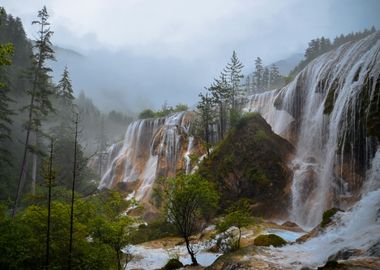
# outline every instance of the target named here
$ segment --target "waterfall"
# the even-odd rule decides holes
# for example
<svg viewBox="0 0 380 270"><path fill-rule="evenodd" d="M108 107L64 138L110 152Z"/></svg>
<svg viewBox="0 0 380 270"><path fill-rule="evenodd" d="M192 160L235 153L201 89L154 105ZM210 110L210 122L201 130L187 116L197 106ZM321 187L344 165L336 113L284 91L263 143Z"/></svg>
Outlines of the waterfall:
<svg viewBox="0 0 380 270"><path fill-rule="evenodd" d="M135 121L128 126L122 146L118 148L117 154L109 158L107 169L102 178L98 188L112 188L119 184L124 185L124 188L134 194L135 198L140 201L148 198L154 182L158 177L174 177L177 170L183 168L183 160L190 156L192 149L192 137L188 135L193 114L190 112L178 112L162 118L148 119L144 119ZM115 146L113 145L106 151L110 153L115 151ZM185 171L190 170L190 165L186 163Z"/></svg>
<svg viewBox="0 0 380 270"><path fill-rule="evenodd" d="M323 211L333 206L347 208L361 196L363 184L368 182L369 177L367 172L375 156L378 143L378 139L372 130L370 115L377 114L380 106L380 75L380 31L375 33L359 41L347 43L332 51L326 53L312 61L290 84L281 89L251 96L245 110L260 112L275 132L292 142L296 148L296 153L291 163L294 173L292 188L292 198L290 214L293 220L302 226L309 227L316 225L321 219Z"/></svg>
<svg viewBox="0 0 380 270"><path fill-rule="evenodd" d="M194 145L194 137L192 136L189 137L188 147L184 157L185 159L185 173L188 174L191 172L191 156L190 156L192 152Z"/></svg>

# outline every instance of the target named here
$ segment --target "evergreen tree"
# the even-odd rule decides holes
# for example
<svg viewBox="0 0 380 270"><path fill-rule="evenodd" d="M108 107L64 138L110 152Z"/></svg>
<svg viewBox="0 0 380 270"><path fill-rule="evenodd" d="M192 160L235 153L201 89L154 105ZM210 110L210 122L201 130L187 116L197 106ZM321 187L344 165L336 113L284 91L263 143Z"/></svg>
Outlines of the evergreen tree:
<svg viewBox="0 0 380 270"><path fill-rule="evenodd" d="M213 83L210 87L209 90L211 94L213 103L214 103L217 108L218 112L218 138L219 140L223 139L227 128L227 117L226 117L228 105L230 100L231 100L230 96L231 92L228 84L223 73L222 73L220 79L215 79Z"/></svg>
<svg viewBox="0 0 380 270"><path fill-rule="evenodd" d="M226 80L230 87L230 94L232 110L235 110L237 106L236 102L237 98L239 98L241 93L240 88L240 82L243 77L241 73L244 66L239 60L235 51L234 50L230 61L224 69L222 73L223 77L227 79Z"/></svg>
<svg viewBox="0 0 380 270"><path fill-rule="evenodd" d="M257 57L255 61L255 66L254 79L254 83L256 92L261 92L263 87L263 82L262 84L263 78L263 74L264 70L262 62L262 59L259 57Z"/></svg>
<svg viewBox="0 0 380 270"><path fill-rule="evenodd" d="M201 100L199 102L197 106L198 112L199 110L200 120L201 132L201 136L205 142L207 152L208 156L210 152L209 150L211 142L212 130L212 126L214 122L214 116L213 101L211 97L210 97L208 92L204 95L200 92L199 96Z"/></svg>
<svg viewBox="0 0 380 270"><path fill-rule="evenodd" d="M245 78L244 89L246 94L250 94L252 91L251 75L250 77L248 74Z"/></svg>
<svg viewBox="0 0 380 270"><path fill-rule="evenodd" d="M73 92L72 83L70 79L68 70L67 66L66 66L62 75L62 77L57 86L57 93L58 95L61 99L64 105L68 106L72 106L73 102L75 98L73 94Z"/></svg>
<svg viewBox="0 0 380 270"><path fill-rule="evenodd" d="M270 68L270 88L273 89L280 86L281 84L282 78L280 74L279 69L274 63Z"/></svg>
<svg viewBox="0 0 380 270"><path fill-rule="evenodd" d="M0 106L0 163L5 162L9 164L11 163L9 156L10 154L6 147L3 145L11 139L10 135L11 131L10 126L12 123L11 115L15 113L10 109L9 104L12 100L8 95L9 89L4 82L8 79L2 75L6 73L5 72L4 66L8 66L11 65L11 58L13 54L13 44L7 43L9 44L0 44Z"/></svg>
<svg viewBox="0 0 380 270"><path fill-rule="evenodd" d="M16 197L13 211L13 215L16 213L19 201L26 176L26 171L28 167L29 157L28 152L33 153L32 190L33 192L33 185L35 186L37 166L38 142L38 133L42 131L40 129L43 118L53 109L49 98L53 93L50 83L50 77L48 73L52 70L46 66L46 60L55 60L54 53L50 39L53 33L50 29L48 19L49 16L45 6L43 9L38 12L39 21L33 21L32 24L37 24L40 28L38 32L39 38L35 43L35 48L33 72L33 84L32 89L27 91L27 93L30 97L30 103L24 109L28 111L28 119L25 125L26 135L24 146L24 150L18 183ZM34 134L35 144L30 146L30 141L32 133Z"/></svg>
<svg viewBox="0 0 380 270"><path fill-rule="evenodd" d="M310 41L304 55L304 59L290 72L289 76L295 76L299 72L309 63L314 59L324 53L332 49L336 48L345 43L359 40L375 32L376 30L374 26L370 29L364 29L364 31L354 33L350 33L346 35L341 34L341 35L336 37L332 43L328 38L323 37L314 39Z"/></svg>
<svg viewBox="0 0 380 270"><path fill-rule="evenodd" d="M264 68L262 79L262 89L265 91L269 89L269 85L270 75L269 70L268 68Z"/></svg>

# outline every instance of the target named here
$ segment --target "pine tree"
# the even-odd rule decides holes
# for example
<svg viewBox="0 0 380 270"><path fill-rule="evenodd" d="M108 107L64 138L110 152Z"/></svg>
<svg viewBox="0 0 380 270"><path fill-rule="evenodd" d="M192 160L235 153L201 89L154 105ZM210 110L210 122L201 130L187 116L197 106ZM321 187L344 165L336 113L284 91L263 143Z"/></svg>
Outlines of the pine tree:
<svg viewBox="0 0 380 270"><path fill-rule="evenodd" d="M280 86L282 78L280 74L279 69L275 64L272 64L270 68L270 88L273 89Z"/></svg>
<svg viewBox="0 0 380 270"><path fill-rule="evenodd" d="M60 81L58 82L57 89L58 95L61 99L64 105L71 106L72 106L73 102L75 98L73 93L74 93L71 80L69 76L69 74L67 66L66 66L62 75L62 77Z"/></svg>
<svg viewBox="0 0 380 270"><path fill-rule="evenodd" d="M269 70L268 68L264 68L262 79L262 89L265 91L269 89L269 85L270 75Z"/></svg>
<svg viewBox="0 0 380 270"><path fill-rule="evenodd" d="M239 98L241 93L240 88L240 82L243 77L241 73L244 66L239 60L235 51L234 50L230 61L224 69L222 73L230 87L230 91L231 105L233 110L235 110L237 106L236 102L237 98Z"/></svg>
<svg viewBox="0 0 380 270"><path fill-rule="evenodd" d="M213 102L212 98L209 94L209 93L204 94L200 93L199 95L200 99L201 99L197 105L197 108L199 113L200 119L201 133L202 137L205 142L207 153L209 156L210 152L209 150L211 142L211 138L212 126L214 122L214 115Z"/></svg>
<svg viewBox="0 0 380 270"><path fill-rule="evenodd" d="M246 94L250 94L252 91L251 75L250 77L248 74L245 78L244 89Z"/></svg>
<svg viewBox="0 0 380 270"><path fill-rule="evenodd" d="M222 72L220 79L215 79L213 83L208 90L210 91L212 98L212 102L216 105L218 112L218 137L220 140L224 138L224 135L226 131L227 125L227 118L226 116L229 103L231 99L230 95L231 93L229 86L223 73Z"/></svg>
<svg viewBox="0 0 380 270"><path fill-rule="evenodd" d="M256 92L262 92L263 85L262 80L264 70L262 62L262 59L259 57L257 57L255 61L255 67L254 78L254 82L256 90Z"/></svg>
<svg viewBox="0 0 380 270"><path fill-rule="evenodd" d="M35 185L36 178L37 156L40 152L38 150L38 134L40 131L41 123L43 119L49 112L53 110L52 105L49 99L53 92L49 82L50 78L48 73L52 70L45 66L47 60L55 60L54 53L50 39L53 33L50 29L48 19L49 16L45 6L43 9L38 12L39 21L33 21L32 24L37 24L40 28L38 32L39 38L34 45L36 52L34 55L33 78L33 84L32 89L27 91L27 93L30 97L30 104L23 109L28 110L28 119L25 125L26 135L24 146L24 150L17 188L17 192L12 215L14 216L17 210L18 204L24 184L26 176L26 171L28 167L29 159L28 153L31 152L33 154L32 189L32 193ZM30 141L32 132L35 140L34 145L30 145Z"/></svg>
<svg viewBox="0 0 380 270"><path fill-rule="evenodd" d="M6 147L3 147L3 144L11 140L10 133L11 133L10 126L12 123L11 116L15 113L10 109L9 104L12 100L8 95L9 89L4 81L8 78L1 76L5 73L4 66L8 66L11 65L11 58L13 54L13 48L14 50L13 44L7 43L9 44L0 44L0 90L0 162L5 162L10 164L9 154L10 154Z"/></svg>

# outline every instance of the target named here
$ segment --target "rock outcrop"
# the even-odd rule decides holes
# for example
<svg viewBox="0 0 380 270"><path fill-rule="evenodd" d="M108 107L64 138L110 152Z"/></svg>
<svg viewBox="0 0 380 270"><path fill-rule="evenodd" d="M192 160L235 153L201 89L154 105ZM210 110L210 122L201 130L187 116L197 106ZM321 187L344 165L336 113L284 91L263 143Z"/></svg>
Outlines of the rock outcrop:
<svg viewBox="0 0 380 270"><path fill-rule="evenodd" d="M292 173L288 166L288 161L294 150L292 145L287 141L274 133L264 119L258 114L248 114L242 118L236 127L230 132L226 138L217 145L208 158L205 158L199 167L198 171L202 176L216 184L220 192L221 198L221 208L224 209L234 202L243 198L247 198L251 201L255 214L264 216L279 215L286 214L286 210L288 206Z"/></svg>

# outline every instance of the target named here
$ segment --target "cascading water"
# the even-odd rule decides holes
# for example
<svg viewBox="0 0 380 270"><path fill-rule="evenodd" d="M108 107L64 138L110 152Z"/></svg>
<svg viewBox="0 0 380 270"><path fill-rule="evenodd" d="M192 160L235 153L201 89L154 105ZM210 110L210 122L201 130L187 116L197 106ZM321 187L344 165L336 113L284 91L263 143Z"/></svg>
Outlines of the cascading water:
<svg viewBox="0 0 380 270"><path fill-rule="evenodd" d="M162 118L137 120L128 126L123 144L118 150L117 154L110 158L105 172L99 185L99 188L111 188L120 183L125 184L127 190L133 193L135 198L140 201L146 198L148 198L154 182L158 177L170 177L174 176L177 170L183 168L183 159L190 155L192 151L192 137L188 137L192 116L192 112L181 112ZM107 152L114 152L115 146L111 146ZM186 164L186 170L190 169L189 164Z"/></svg>
<svg viewBox="0 0 380 270"><path fill-rule="evenodd" d="M297 152L292 162L294 173L292 188L292 199L291 218L299 224L305 227L315 226L320 220L323 211L332 206L347 208L360 197L363 184L368 177L366 173L375 155L378 143L376 136L368 126L371 120L367 116L379 111L380 57L380 32L377 32L358 42L344 44L336 50L324 54L313 61L287 86L282 89L251 96L245 111L259 111L272 127L275 132L291 141L296 147Z"/></svg>
<svg viewBox="0 0 380 270"><path fill-rule="evenodd" d="M191 173L191 156L190 156L192 152L194 145L194 137L192 136L189 137L188 147L184 157L185 159L185 173L187 174Z"/></svg>

